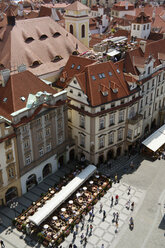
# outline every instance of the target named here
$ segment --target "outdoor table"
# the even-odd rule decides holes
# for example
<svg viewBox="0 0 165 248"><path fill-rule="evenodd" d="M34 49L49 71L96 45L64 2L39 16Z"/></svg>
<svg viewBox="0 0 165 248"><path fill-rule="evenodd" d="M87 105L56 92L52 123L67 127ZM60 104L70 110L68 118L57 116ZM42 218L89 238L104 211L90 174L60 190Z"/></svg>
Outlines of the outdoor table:
<svg viewBox="0 0 165 248"><path fill-rule="evenodd" d="M64 226L60 229L62 230L65 230L66 226Z"/></svg>
<svg viewBox="0 0 165 248"><path fill-rule="evenodd" d="M81 195L79 192L75 195L78 197L82 196Z"/></svg>
<svg viewBox="0 0 165 248"><path fill-rule="evenodd" d="M69 219L69 223L70 225L73 221L73 219Z"/></svg>
<svg viewBox="0 0 165 248"><path fill-rule="evenodd" d="M58 235L57 234L52 237L55 239L57 239Z"/></svg>
<svg viewBox="0 0 165 248"><path fill-rule="evenodd" d="M49 197L44 197L44 200L47 200L48 198Z"/></svg>
<svg viewBox="0 0 165 248"><path fill-rule="evenodd" d="M25 216L21 216L21 220L25 220Z"/></svg>
<svg viewBox="0 0 165 248"><path fill-rule="evenodd" d="M64 212L66 211L66 208L62 208L61 211Z"/></svg>
<svg viewBox="0 0 165 248"><path fill-rule="evenodd" d="M87 189L87 187L83 187L83 190L86 191Z"/></svg>
<svg viewBox="0 0 165 248"><path fill-rule="evenodd" d="M93 181L88 182L91 184L93 184Z"/></svg>
<svg viewBox="0 0 165 248"><path fill-rule="evenodd" d="M44 229L48 229L49 226L46 224L44 225Z"/></svg>
<svg viewBox="0 0 165 248"><path fill-rule="evenodd" d="M60 222L56 222L56 226L59 227L60 227L61 223Z"/></svg>
<svg viewBox="0 0 165 248"><path fill-rule="evenodd" d="M70 216L67 214L63 216L66 218L68 218Z"/></svg>
<svg viewBox="0 0 165 248"><path fill-rule="evenodd" d="M95 175L96 179L97 178L101 177L99 175Z"/></svg>
<svg viewBox="0 0 165 248"><path fill-rule="evenodd" d="M39 202L35 205L40 206L41 206L41 203Z"/></svg>
<svg viewBox="0 0 165 248"><path fill-rule="evenodd" d="M53 190L49 192L52 194L54 194L56 192Z"/></svg>
<svg viewBox="0 0 165 248"><path fill-rule="evenodd" d="M70 199L69 204L73 204L73 201L71 200Z"/></svg>

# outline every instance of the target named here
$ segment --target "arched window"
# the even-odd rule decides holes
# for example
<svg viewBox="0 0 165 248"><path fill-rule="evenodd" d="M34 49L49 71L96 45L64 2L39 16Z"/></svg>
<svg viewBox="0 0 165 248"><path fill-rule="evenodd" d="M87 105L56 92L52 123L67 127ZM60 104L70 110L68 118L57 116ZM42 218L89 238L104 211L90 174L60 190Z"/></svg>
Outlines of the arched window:
<svg viewBox="0 0 165 248"><path fill-rule="evenodd" d="M85 27L84 23L81 27L81 37L84 38L85 36Z"/></svg>
<svg viewBox="0 0 165 248"><path fill-rule="evenodd" d="M71 23L70 28L70 33L73 34L73 25Z"/></svg>

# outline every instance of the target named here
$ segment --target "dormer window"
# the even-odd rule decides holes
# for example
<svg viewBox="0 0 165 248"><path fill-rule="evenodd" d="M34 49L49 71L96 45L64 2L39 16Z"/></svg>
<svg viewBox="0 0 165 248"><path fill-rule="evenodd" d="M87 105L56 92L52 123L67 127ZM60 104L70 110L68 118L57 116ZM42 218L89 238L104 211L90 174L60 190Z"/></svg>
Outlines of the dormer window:
<svg viewBox="0 0 165 248"><path fill-rule="evenodd" d="M71 67L73 69L75 65L76 64L72 64Z"/></svg>
<svg viewBox="0 0 165 248"><path fill-rule="evenodd" d="M77 70L80 70L80 65L78 65L77 68Z"/></svg>
<svg viewBox="0 0 165 248"><path fill-rule="evenodd" d="M39 39L42 40L44 40L48 38L48 36L44 34L42 35L41 35Z"/></svg>
<svg viewBox="0 0 165 248"><path fill-rule="evenodd" d="M109 76L112 76L112 72L108 72Z"/></svg>
<svg viewBox="0 0 165 248"><path fill-rule="evenodd" d="M96 80L95 76L93 74L92 76L92 80Z"/></svg>
<svg viewBox="0 0 165 248"><path fill-rule="evenodd" d="M53 35L54 38L56 38L62 35L58 32L55 32Z"/></svg>
<svg viewBox="0 0 165 248"><path fill-rule="evenodd" d="M34 68L40 65L42 63L38 61L34 61L30 67Z"/></svg>
<svg viewBox="0 0 165 248"><path fill-rule="evenodd" d="M148 67L148 74L152 73L151 72L151 67Z"/></svg>
<svg viewBox="0 0 165 248"><path fill-rule="evenodd" d="M120 70L118 69L116 70L118 74L120 74Z"/></svg>
<svg viewBox="0 0 165 248"><path fill-rule="evenodd" d="M25 40L26 43L30 43L35 39L33 37L29 37Z"/></svg>
<svg viewBox="0 0 165 248"><path fill-rule="evenodd" d="M52 60L52 62L57 62L63 59L60 55L56 55Z"/></svg>
<svg viewBox="0 0 165 248"><path fill-rule="evenodd" d="M98 74L100 79L105 78L105 74L104 73L100 73Z"/></svg>

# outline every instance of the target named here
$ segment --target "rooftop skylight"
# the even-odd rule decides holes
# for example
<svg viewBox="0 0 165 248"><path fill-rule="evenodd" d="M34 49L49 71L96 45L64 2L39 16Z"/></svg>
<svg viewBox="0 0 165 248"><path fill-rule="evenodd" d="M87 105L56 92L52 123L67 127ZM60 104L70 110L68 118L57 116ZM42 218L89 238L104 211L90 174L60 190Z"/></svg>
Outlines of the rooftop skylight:
<svg viewBox="0 0 165 248"><path fill-rule="evenodd" d="M112 77L112 72L108 72L110 77L111 75Z"/></svg>
<svg viewBox="0 0 165 248"><path fill-rule="evenodd" d="M96 80L95 76L93 74L92 76L92 80Z"/></svg>

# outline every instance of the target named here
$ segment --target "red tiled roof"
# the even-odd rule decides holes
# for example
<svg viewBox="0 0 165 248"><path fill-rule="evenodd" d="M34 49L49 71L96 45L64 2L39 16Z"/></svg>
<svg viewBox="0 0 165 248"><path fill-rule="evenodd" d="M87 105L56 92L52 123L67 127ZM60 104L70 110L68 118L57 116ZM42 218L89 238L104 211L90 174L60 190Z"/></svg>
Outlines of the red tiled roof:
<svg viewBox="0 0 165 248"><path fill-rule="evenodd" d="M24 71L16 74L11 75L4 88L1 84L0 86L0 100L1 98L0 105L0 115L1 115L9 119L11 119L11 118L10 114L23 108L27 106L26 105L29 94L35 94L40 91L44 92L45 91L49 93L55 94L56 92L54 89L47 85L37 77L35 75L28 71ZM21 97L25 97L26 100L24 101L21 100ZM3 101L6 97L8 101Z"/></svg>
<svg viewBox="0 0 165 248"><path fill-rule="evenodd" d="M46 7L42 5L39 12L39 17L48 16L52 17L51 16L52 12L51 13L51 8Z"/></svg>
<svg viewBox="0 0 165 248"><path fill-rule="evenodd" d="M98 106L127 96L131 93L127 84L125 80L124 75L121 69L123 65L123 62L118 63L114 64L113 62L109 61L102 63L97 63L93 60L90 60L85 58L75 57L72 56L71 60L64 69L61 75L63 76L68 75L70 79L76 77L83 91L87 96L91 106ZM71 64L74 63L77 67L77 61L84 63L81 70L77 70L77 68L69 75L71 68ZM56 86L63 88L67 87L69 83L63 83L59 81ZM102 73L104 74L101 79L98 75ZM109 74L111 71L112 75ZM115 93L115 88L117 90Z"/></svg>
<svg viewBox="0 0 165 248"><path fill-rule="evenodd" d="M150 21L149 16L147 16L144 12L140 12L138 16L134 19L133 23L137 23L142 24L151 22L151 19Z"/></svg>
<svg viewBox="0 0 165 248"><path fill-rule="evenodd" d="M65 10L74 10L72 11L81 10L89 10L89 8L85 5L78 1L76 1L74 2L65 8Z"/></svg>
<svg viewBox="0 0 165 248"><path fill-rule="evenodd" d="M134 5L127 1L121 1L113 5L112 10L116 10L123 11L128 10L126 11L133 10L134 10ZM127 10L126 7L126 6L128 6Z"/></svg>

